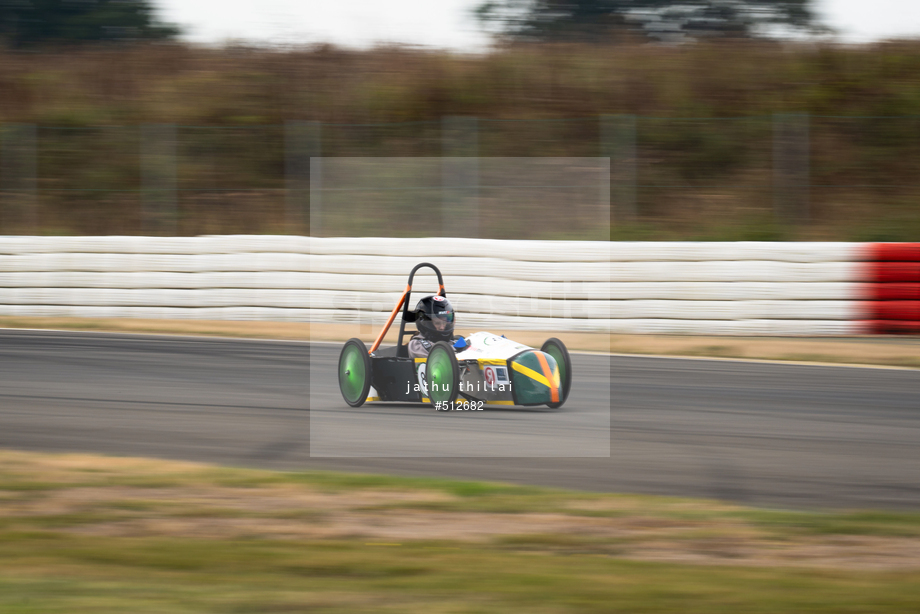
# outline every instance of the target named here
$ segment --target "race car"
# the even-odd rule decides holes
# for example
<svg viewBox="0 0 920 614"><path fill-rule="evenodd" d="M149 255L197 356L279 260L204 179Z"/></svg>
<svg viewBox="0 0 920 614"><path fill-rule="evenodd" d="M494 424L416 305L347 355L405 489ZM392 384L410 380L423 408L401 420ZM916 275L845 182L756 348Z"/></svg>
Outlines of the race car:
<svg viewBox="0 0 920 614"><path fill-rule="evenodd" d="M410 272L405 291L370 349L358 338L349 339L342 348L338 364L338 382L343 398L349 406L358 407L369 401L410 402L429 403L438 408L454 408L458 401L464 408L481 409L487 405L548 406L555 409L563 405L570 392L572 377L571 359L563 342L555 338L548 339L539 350L487 332L475 332L454 345L444 341L435 342L426 358L411 358L405 339L419 332L405 328L412 320L409 308L413 279L419 269L427 267L436 273L439 286L438 296L447 297L441 273L432 263L419 263ZM380 344L401 309L402 315L397 345L381 349Z"/></svg>

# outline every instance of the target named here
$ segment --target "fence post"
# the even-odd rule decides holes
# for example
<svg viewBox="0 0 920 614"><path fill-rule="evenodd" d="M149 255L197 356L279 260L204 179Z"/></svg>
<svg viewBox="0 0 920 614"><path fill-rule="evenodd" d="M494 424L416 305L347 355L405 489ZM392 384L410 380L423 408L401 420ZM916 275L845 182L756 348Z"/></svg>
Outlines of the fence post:
<svg viewBox="0 0 920 614"><path fill-rule="evenodd" d="M778 114L773 115L773 194L775 219L780 222L799 224L808 223L810 216L810 141L809 118L807 114Z"/></svg>
<svg viewBox="0 0 920 614"><path fill-rule="evenodd" d="M38 234L37 163L37 127L33 124L6 124L0 133L0 206L0 224L2 224L2 233Z"/></svg>
<svg viewBox="0 0 920 614"><path fill-rule="evenodd" d="M602 115L600 128L601 138L601 156L610 158L610 194L613 213L612 217L618 221L630 223L635 222L638 214L637 205L637 124L635 115Z"/></svg>
<svg viewBox="0 0 920 614"><path fill-rule="evenodd" d="M315 176L312 171L312 162L314 158L318 160L321 155L321 123L316 121L290 120L285 122L285 210L286 222L289 232L294 232L307 226L311 231L321 228L321 202L319 192L313 193L313 181L320 182L318 166ZM314 205L317 219L312 219ZM317 202L312 203L315 195Z"/></svg>
<svg viewBox="0 0 920 614"><path fill-rule="evenodd" d="M476 117L454 116L444 116L442 120L442 235L446 236L475 238L480 236L479 187L479 163L478 122Z"/></svg>
<svg viewBox="0 0 920 614"><path fill-rule="evenodd" d="M178 232L176 127L172 124L143 124L141 128L140 139L141 159L142 231L145 235L157 235L176 236Z"/></svg>
<svg viewBox="0 0 920 614"><path fill-rule="evenodd" d="M609 159L604 158L598 165L599 176L598 180L599 194L599 202L604 206L602 215L604 219L599 221L603 227L606 227L605 234L606 239L609 240L612 233L611 214L611 176Z"/></svg>

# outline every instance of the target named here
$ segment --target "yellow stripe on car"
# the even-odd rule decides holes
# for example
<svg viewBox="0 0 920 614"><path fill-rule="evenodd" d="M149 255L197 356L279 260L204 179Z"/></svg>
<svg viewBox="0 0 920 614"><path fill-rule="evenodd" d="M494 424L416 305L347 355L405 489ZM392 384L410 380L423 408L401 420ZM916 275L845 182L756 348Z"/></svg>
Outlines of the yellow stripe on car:
<svg viewBox="0 0 920 614"><path fill-rule="evenodd" d="M534 380L550 388L554 387L545 376L531 369L516 362L512 362L513 369Z"/></svg>

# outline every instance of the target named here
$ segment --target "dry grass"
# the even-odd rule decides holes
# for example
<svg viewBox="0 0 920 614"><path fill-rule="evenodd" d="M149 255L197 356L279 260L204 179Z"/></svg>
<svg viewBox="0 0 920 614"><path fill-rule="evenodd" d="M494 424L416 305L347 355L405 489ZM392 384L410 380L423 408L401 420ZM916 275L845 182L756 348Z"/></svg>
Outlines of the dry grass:
<svg viewBox="0 0 920 614"><path fill-rule="evenodd" d="M691 614L887 612L914 613L920 596L920 518L915 514L857 513L801 513L757 510L708 501L586 493L449 480L323 473L273 473L150 460L0 451L0 611L18 614L38 612L148 613L229 612L379 612L408 613L489 612L604 613L612 611Z"/></svg>
<svg viewBox="0 0 920 614"><path fill-rule="evenodd" d="M920 524L911 519L886 535L884 517L839 531L798 526L780 513L761 512L725 503L637 496L593 495L545 489L505 487L459 483L390 478L353 483L329 474L274 474L266 472L222 469L189 463L80 455L50 455L7 451L0 452L0 491L8 496L0 509L0 526L13 531L47 528L79 536L232 540L254 537L288 540L359 540L375 542L470 542L531 551L584 550L634 560L718 565L773 566L791 565L822 568L890 570L920 569ZM809 522L829 523L847 515L817 514Z"/></svg>

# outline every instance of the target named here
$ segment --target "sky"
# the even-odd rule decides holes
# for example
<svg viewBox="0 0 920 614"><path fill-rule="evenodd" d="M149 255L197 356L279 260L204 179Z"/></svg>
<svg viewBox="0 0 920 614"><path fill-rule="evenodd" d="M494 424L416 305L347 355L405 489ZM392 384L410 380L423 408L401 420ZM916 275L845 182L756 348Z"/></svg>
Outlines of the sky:
<svg viewBox="0 0 920 614"><path fill-rule="evenodd" d="M278 0L152 0L163 19L183 26L189 41L211 44L234 40L274 44L305 44L328 42L351 47L366 47L389 42L475 51L485 47L489 41L469 12L483 0ZM824 23L836 29L841 42L868 42L888 38L920 37L920 0L815 0L814 6Z"/></svg>

